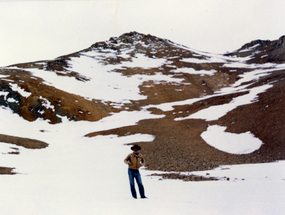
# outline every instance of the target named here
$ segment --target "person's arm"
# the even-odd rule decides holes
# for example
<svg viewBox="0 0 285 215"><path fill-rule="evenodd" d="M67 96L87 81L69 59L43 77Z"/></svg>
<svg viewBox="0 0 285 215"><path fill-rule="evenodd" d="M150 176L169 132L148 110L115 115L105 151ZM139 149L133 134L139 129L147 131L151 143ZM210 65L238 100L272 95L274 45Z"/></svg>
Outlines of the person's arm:
<svg viewBox="0 0 285 215"><path fill-rule="evenodd" d="M130 159L130 155L128 155L124 160L124 162L128 165L130 165L131 164Z"/></svg>

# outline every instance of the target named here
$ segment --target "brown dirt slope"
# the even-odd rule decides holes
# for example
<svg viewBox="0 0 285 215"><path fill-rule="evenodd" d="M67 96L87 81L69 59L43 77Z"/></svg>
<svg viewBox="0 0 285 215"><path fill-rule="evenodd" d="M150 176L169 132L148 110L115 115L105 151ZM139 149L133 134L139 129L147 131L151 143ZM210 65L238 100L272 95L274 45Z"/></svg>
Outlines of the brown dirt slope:
<svg viewBox="0 0 285 215"><path fill-rule="evenodd" d="M142 146L142 152L145 156L147 161L147 168L154 170L175 171L190 171L211 169L220 165L234 164L271 162L285 159L285 131L284 123L285 115L283 108L285 104L285 85L283 72L278 71L260 80L251 87L271 82L274 86L265 93L259 94L258 101L248 105L240 106L218 120L214 121L208 121L196 119L191 119L179 121L173 121L177 117L186 116L204 108L214 105L224 104L240 94L227 95L204 100L197 102L192 105L176 106L173 111L163 112L166 116L161 119L156 119L142 120L136 125L106 131L90 133L86 137L92 137L98 135L105 135L114 134L122 136L139 133L146 134L151 134L155 136L154 142L144 143L137 142ZM240 133L250 131L264 143L260 149L250 154L238 155L226 153L218 150L207 144L199 135L208 128L207 126L216 124L228 127L227 132ZM155 113L161 114L161 111L151 109Z"/></svg>

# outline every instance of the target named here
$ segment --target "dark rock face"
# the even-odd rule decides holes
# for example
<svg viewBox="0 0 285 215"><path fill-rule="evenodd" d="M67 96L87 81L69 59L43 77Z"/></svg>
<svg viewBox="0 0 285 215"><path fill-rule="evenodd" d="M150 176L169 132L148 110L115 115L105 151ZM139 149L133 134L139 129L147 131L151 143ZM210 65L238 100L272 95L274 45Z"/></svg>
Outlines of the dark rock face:
<svg viewBox="0 0 285 215"><path fill-rule="evenodd" d="M276 40L272 41L268 40L255 40L251 42L246 44L236 51L235 51L231 53L227 53L226 56L248 57L250 57L250 59L246 61L249 63L265 63L270 62L281 63L285 61L285 36L283 36Z"/></svg>
<svg viewBox="0 0 285 215"><path fill-rule="evenodd" d="M21 95L17 92L13 91L10 86L6 83L4 81L0 80L0 92L2 92L7 95L0 95L0 105L5 107L9 107L14 113L18 113L20 109L21 101Z"/></svg>
<svg viewBox="0 0 285 215"><path fill-rule="evenodd" d="M56 60L47 62L46 68L47 70L58 71L62 71L65 69L63 68L68 66L66 60L64 59L58 59Z"/></svg>
<svg viewBox="0 0 285 215"><path fill-rule="evenodd" d="M285 61L285 36L282 36L279 40L275 41L273 41L267 52L268 52L268 57L267 61L272 62L281 62Z"/></svg>

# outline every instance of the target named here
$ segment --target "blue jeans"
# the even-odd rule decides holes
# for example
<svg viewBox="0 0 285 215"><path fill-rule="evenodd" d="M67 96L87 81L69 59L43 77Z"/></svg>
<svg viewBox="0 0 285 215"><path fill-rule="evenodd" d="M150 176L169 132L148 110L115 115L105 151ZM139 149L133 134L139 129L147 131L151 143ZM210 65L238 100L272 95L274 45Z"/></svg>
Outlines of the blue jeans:
<svg viewBox="0 0 285 215"><path fill-rule="evenodd" d="M134 180L135 178L138 185L141 198L145 198L144 189L142 182L141 177L139 170L130 169L129 167L128 172L128 173L130 184L131 192L133 197L136 198L137 198L137 196L135 188Z"/></svg>

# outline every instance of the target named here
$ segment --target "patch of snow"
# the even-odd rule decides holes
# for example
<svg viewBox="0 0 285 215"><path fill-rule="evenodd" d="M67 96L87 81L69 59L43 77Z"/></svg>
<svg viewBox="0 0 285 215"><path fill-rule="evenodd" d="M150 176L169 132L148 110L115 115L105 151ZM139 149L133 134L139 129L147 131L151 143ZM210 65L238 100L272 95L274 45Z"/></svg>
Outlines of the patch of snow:
<svg viewBox="0 0 285 215"><path fill-rule="evenodd" d="M3 158L3 162L5 162L4 155L9 153L11 152L15 152L16 150L12 148L14 147L10 144L4 142L0 142L0 157L1 161ZM20 149L18 148L24 148L22 147L15 146L14 148ZM3 165L1 162L1 166Z"/></svg>
<svg viewBox="0 0 285 215"><path fill-rule="evenodd" d="M44 106L48 109L50 109L55 110L54 106L50 103L50 101L45 98L44 99L41 95L40 98L42 101L43 99L43 106Z"/></svg>
<svg viewBox="0 0 285 215"><path fill-rule="evenodd" d="M118 54L118 56L123 58L126 59L131 58L129 54L125 52L121 52L123 53Z"/></svg>
<svg viewBox="0 0 285 215"><path fill-rule="evenodd" d="M189 116L184 118L179 118L175 120L192 119L204 119L208 121L216 120L227 114L230 111L240 106L252 103L256 101L258 97L256 96L261 93L272 87L272 85L265 85L257 87L251 89L248 94L240 96L237 97L232 100L232 102L222 105L216 105L199 111Z"/></svg>
<svg viewBox="0 0 285 215"><path fill-rule="evenodd" d="M192 68L181 68L174 70L170 70L175 73L180 73L195 74L203 76L205 75L209 75L211 76L215 74L216 72L216 70L196 70Z"/></svg>
<svg viewBox="0 0 285 215"><path fill-rule="evenodd" d="M248 154L254 152L254 151L259 149L263 143L250 132L249 132L238 134L226 132L225 133L226 127L219 126L217 125L212 125L214 126L209 126L206 131L201 134L201 136L205 141L208 144L215 148L224 152L230 153L233 154Z"/></svg>
<svg viewBox="0 0 285 215"><path fill-rule="evenodd" d="M204 97L188 99L183 101L169 102L156 105L149 105L144 108L155 108L159 109L163 111L170 111L174 109L173 107L176 106L186 105L190 105L196 102L213 97L213 95L209 95L211 96L204 96Z"/></svg>
<svg viewBox="0 0 285 215"><path fill-rule="evenodd" d="M257 64L248 64L244 61L235 61L237 62L233 62L227 63L223 65L224 67L233 68L244 68L253 69L262 68L266 69L267 68L271 68L276 66L277 65L273 63Z"/></svg>
<svg viewBox="0 0 285 215"><path fill-rule="evenodd" d="M18 103L18 101L17 101L13 98L8 98L7 101L11 103Z"/></svg>
<svg viewBox="0 0 285 215"><path fill-rule="evenodd" d="M257 45L254 45L246 49L241 50L238 52L245 52L250 51L259 46L261 45L259 44L255 44Z"/></svg>
<svg viewBox="0 0 285 215"><path fill-rule="evenodd" d="M5 100L6 98L6 96L10 93L8 92L0 91L0 96L4 96Z"/></svg>
<svg viewBox="0 0 285 215"><path fill-rule="evenodd" d="M7 78L11 75L6 75L0 74L0 78L3 79L9 79Z"/></svg>
<svg viewBox="0 0 285 215"><path fill-rule="evenodd" d="M145 119L153 119L162 118L166 115L156 115L152 114L148 111L145 109L141 110L143 111L122 111L118 113L114 113L113 115L106 117L100 120L96 123L92 123L90 128L90 132L106 130L117 128L121 127L134 125L139 121Z"/></svg>
<svg viewBox="0 0 285 215"><path fill-rule="evenodd" d="M195 63L201 64L204 63L226 63L226 60L220 57L216 57L212 56L212 57L206 59L192 58L184 58L181 60L182 62Z"/></svg>
<svg viewBox="0 0 285 215"><path fill-rule="evenodd" d="M122 63L122 67L126 67L131 68L139 67L144 69L155 68L161 67L162 65L166 64L167 60L166 59L158 58L150 58L146 56L143 54L136 54L134 58L132 58L132 62L124 62Z"/></svg>
<svg viewBox="0 0 285 215"><path fill-rule="evenodd" d="M31 95L31 92L28 92L21 88L16 84L9 83L10 87L11 85L12 90L17 92L22 95L22 96L27 98L28 97Z"/></svg>
<svg viewBox="0 0 285 215"><path fill-rule="evenodd" d="M167 67L177 68L177 66L176 65L169 65L169 63L172 64L170 63L172 62L167 62Z"/></svg>

